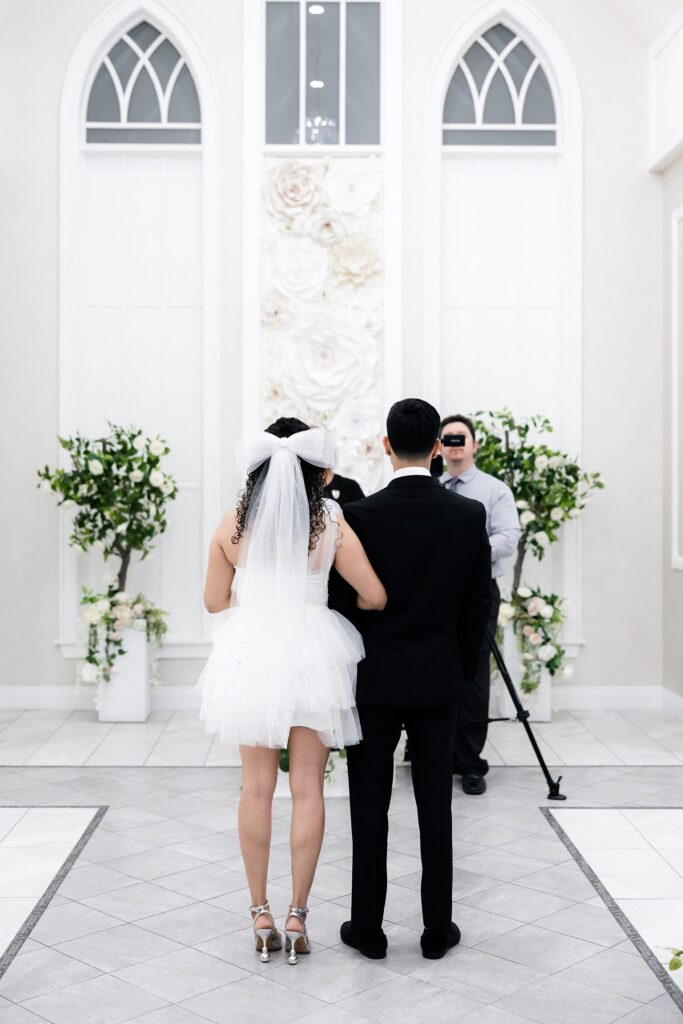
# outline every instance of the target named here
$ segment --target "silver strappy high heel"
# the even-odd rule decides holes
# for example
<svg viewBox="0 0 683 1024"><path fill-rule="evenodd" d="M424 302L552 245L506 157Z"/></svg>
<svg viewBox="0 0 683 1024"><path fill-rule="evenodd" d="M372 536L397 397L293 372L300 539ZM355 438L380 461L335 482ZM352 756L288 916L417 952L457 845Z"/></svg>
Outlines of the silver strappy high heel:
<svg viewBox="0 0 683 1024"><path fill-rule="evenodd" d="M277 931L274 924L268 900L263 905L250 907L250 912L255 915L254 920L254 932L256 939L256 951L261 954L260 958L262 962L266 963L270 961L270 952L281 950L282 946L281 936ZM263 927L257 928L256 923L259 917L264 914L268 914L273 922L270 927Z"/></svg>
<svg viewBox="0 0 683 1024"><path fill-rule="evenodd" d="M302 925L303 931L294 930L290 931L285 926L285 951L290 954L288 960L288 964L295 965L298 961L298 955L307 954L311 952L311 947L306 926L306 917L308 913L308 908L302 908L290 906L287 920L292 917L297 918Z"/></svg>

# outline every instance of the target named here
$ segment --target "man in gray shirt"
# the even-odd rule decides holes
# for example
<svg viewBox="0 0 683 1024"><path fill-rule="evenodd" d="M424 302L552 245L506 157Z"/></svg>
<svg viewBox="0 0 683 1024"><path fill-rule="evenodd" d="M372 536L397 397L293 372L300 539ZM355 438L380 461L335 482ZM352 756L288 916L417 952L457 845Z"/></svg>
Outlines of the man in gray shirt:
<svg viewBox="0 0 683 1024"><path fill-rule="evenodd" d="M478 447L473 423L468 417L458 414L442 419L440 432L441 452L446 470L440 478L442 484L456 494L479 501L485 507L487 531L491 547L492 578L489 629L495 633L500 602L500 594L497 581L506 571L506 560L516 552L521 530L514 496L506 484L476 467L475 458ZM485 640L474 679L468 682L459 700L454 751L453 772L462 776L462 787L465 793L474 795L486 792L485 775L488 771L488 763L481 755L487 737L490 685L490 649Z"/></svg>

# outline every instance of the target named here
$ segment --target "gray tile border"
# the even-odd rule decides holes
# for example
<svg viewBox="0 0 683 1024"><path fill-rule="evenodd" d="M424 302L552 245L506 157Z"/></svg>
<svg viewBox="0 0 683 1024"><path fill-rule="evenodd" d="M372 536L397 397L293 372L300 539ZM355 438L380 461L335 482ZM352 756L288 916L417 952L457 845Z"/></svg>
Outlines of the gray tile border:
<svg viewBox="0 0 683 1024"><path fill-rule="evenodd" d="M32 911L0 958L0 978L3 976L49 905L60 886L71 870L88 842L98 827L108 808L107 806L74 805L58 805L71 808L80 807L93 810L93 816L90 822L57 872L43 894L36 903Z"/></svg>
<svg viewBox="0 0 683 1024"><path fill-rule="evenodd" d="M572 856L585 876L594 888L650 969L655 975L678 1008L683 1012L683 992L670 976L666 969L655 956L639 932L634 926L563 829L558 819L553 816L553 807L540 807L541 811ZM622 810L634 808L623 806L614 809ZM569 809L597 809L595 808L573 808ZM659 806L648 809L661 809Z"/></svg>

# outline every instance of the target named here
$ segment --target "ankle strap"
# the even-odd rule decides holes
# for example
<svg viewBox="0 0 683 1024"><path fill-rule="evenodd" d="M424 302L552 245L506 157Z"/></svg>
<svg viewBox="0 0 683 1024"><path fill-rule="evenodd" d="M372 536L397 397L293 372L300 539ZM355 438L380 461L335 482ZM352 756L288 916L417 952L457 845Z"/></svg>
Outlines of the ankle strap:
<svg viewBox="0 0 683 1024"><path fill-rule="evenodd" d="M305 907L299 907L289 906L289 916L294 916L298 918L303 925L305 918L309 911L309 908Z"/></svg>
<svg viewBox="0 0 683 1024"><path fill-rule="evenodd" d="M249 908L251 913L258 915L265 913L271 913L269 905L269 901L265 901L264 905L258 906L252 906Z"/></svg>

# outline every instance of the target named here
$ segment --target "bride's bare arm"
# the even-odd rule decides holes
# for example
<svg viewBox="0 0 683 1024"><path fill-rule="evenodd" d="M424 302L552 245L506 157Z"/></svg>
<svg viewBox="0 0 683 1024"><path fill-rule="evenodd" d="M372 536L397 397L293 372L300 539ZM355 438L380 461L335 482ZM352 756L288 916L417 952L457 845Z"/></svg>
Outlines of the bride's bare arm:
<svg viewBox="0 0 683 1024"><path fill-rule="evenodd" d="M235 531L235 513L232 512L225 516L215 531L210 543L208 564L203 597L205 608L213 614L229 607L231 592L235 571L234 565L228 556L236 559L239 545L232 545L231 538Z"/></svg>
<svg viewBox="0 0 683 1024"><path fill-rule="evenodd" d="M384 587L373 569L358 537L346 521L340 518L338 523L342 533L342 539L337 551L334 564L339 574L357 591L357 606L363 610L382 610L387 604L387 595Z"/></svg>

